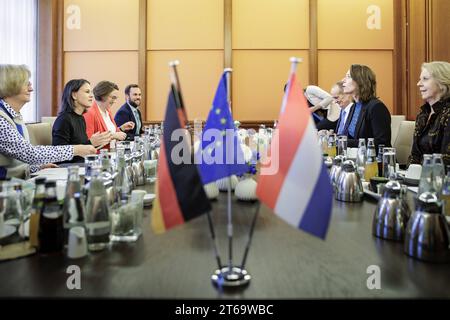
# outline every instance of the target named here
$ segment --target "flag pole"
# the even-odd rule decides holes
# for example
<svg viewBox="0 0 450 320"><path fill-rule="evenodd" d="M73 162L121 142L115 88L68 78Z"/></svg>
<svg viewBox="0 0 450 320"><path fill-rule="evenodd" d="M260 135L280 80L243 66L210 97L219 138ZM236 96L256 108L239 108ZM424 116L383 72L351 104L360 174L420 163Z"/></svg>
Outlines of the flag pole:
<svg viewBox="0 0 450 320"><path fill-rule="evenodd" d="M259 212L261 204L258 200L258 205L255 212L250 229L249 234L249 235L245 250L240 269L244 269L248 254L250 248L254 230Z"/></svg>
<svg viewBox="0 0 450 320"><path fill-rule="evenodd" d="M208 223L210 232L211 238L213 242L213 248L215 256L218 266L218 270L222 270L222 265L219 253L218 252L215 234L214 227L213 225L210 211L208 211L207 214Z"/></svg>
<svg viewBox="0 0 450 320"><path fill-rule="evenodd" d="M258 205L254 214L249 232L249 235L245 249L245 250L240 268L244 270L248 254L251 244L256 223L260 208L261 204L262 203L258 202ZM292 57L290 58L291 66L290 74L295 73L297 68L297 65L302 62L301 58ZM290 79L288 82L287 89L283 98L282 107L281 111L283 112L287 101L288 93L289 95L290 83Z"/></svg>
<svg viewBox="0 0 450 320"><path fill-rule="evenodd" d="M188 123L187 113L184 107L180 84L177 69L178 64L179 66L179 60L169 61L169 66L171 67L170 78L172 86L172 90L174 94L175 101L177 108L177 110L181 110L184 118L182 125L186 127ZM213 225L210 210L205 214L207 214L208 222L211 238L213 242L213 248L215 256L218 266L219 270L223 269L219 253L217 247L214 227ZM190 144L191 150L193 150L192 144Z"/></svg>
<svg viewBox="0 0 450 320"><path fill-rule="evenodd" d="M290 76L287 84L286 89L286 90L283 96L282 104L280 112L281 115L283 113L286 105L289 93L290 87ZM303 62L303 59L302 58L292 57L290 59L291 65L290 74L292 74L296 72L297 66L299 63Z"/></svg>
<svg viewBox="0 0 450 320"><path fill-rule="evenodd" d="M245 269L233 265L233 229L232 214L231 191L231 176L228 177L227 194L227 217L228 221L227 226L228 241L229 253L227 266L215 271L211 278L213 282L219 289L224 288L240 288L248 285L251 279L251 277ZM226 79L227 95L227 101L230 108L230 114L231 112L231 90L230 92L231 75L232 69L227 67L224 71Z"/></svg>
<svg viewBox="0 0 450 320"><path fill-rule="evenodd" d="M174 96L177 108L178 109L182 111L184 117L182 125L186 127L187 121L187 116L185 108L184 109L184 104L181 91L178 74L177 67L179 64L179 60L169 61L169 66L171 67L170 78L172 85L177 93Z"/></svg>
<svg viewBox="0 0 450 320"><path fill-rule="evenodd" d="M232 248L233 244L233 232L232 215L231 192L231 177L232 176L228 177L227 208L228 226L227 231L228 229L229 251L229 260L228 262L229 272L232 272L233 268L233 252ZM231 105L231 94L229 89L231 81L231 73L233 69L229 68L224 69L226 78L227 94L227 100L230 107Z"/></svg>
<svg viewBox="0 0 450 320"><path fill-rule="evenodd" d="M246 246L244 254L240 268L243 270L244 269L251 243L256 223L260 208L261 203L259 202L258 201L258 205L252 221ZM292 57L290 58L291 66L290 74L295 73L297 68L297 65L302 62L301 58ZM285 94L283 98L282 109L283 111L286 102L290 86L290 80L289 80L287 88L287 92Z"/></svg>
<svg viewBox="0 0 450 320"><path fill-rule="evenodd" d="M186 129L186 138L189 142L189 146L191 150L194 150L193 141L190 136L188 119L187 114L185 109L182 95L181 88L178 75L177 66L180 64L178 60L174 60L169 62L169 66L171 67L170 78L172 86L172 90L174 91L174 96L176 105L178 112L180 111L183 119L179 119L182 121L183 128ZM193 154L190 155L193 157Z"/></svg>

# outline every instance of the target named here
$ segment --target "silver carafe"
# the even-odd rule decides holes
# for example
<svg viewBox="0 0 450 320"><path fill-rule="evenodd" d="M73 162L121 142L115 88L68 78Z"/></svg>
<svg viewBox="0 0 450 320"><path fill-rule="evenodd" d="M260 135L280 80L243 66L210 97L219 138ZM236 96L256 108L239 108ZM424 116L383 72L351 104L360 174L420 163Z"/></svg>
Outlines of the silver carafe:
<svg viewBox="0 0 450 320"><path fill-rule="evenodd" d="M330 180L332 185L335 186L337 182L337 180L341 171L341 166L345 159L344 157L339 155L340 156L336 156L333 161L333 164L330 171Z"/></svg>
<svg viewBox="0 0 450 320"><path fill-rule="evenodd" d="M442 204L435 193L431 192L423 192L416 201L416 208L407 225L405 236L404 248L404 252L408 255L417 259L432 262L450 262L450 229L445 217L442 213Z"/></svg>
<svg viewBox="0 0 450 320"><path fill-rule="evenodd" d="M406 226L411 214L409 207L403 197L406 197L402 190L402 186L398 181L392 180L385 184L383 196L379 201L373 217L372 231L374 236L384 239L391 240L400 241L404 239L404 237Z"/></svg>
<svg viewBox="0 0 450 320"><path fill-rule="evenodd" d="M354 162L351 160L346 160L342 165L341 172L337 178L336 187L336 200L347 202L361 202L363 198L363 187L361 182L361 178L356 170Z"/></svg>

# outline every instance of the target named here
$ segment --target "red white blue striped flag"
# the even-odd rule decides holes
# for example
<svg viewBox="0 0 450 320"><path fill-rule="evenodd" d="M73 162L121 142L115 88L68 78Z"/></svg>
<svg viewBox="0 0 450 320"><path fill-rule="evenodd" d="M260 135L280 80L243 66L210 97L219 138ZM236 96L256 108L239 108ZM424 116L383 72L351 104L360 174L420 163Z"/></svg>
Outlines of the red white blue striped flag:
<svg viewBox="0 0 450 320"><path fill-rule="evenodd" d="M275 130L272 141L270 158L272 166L276 162L279 168L275 172L267 173L269 165L262 166L258 182L257 193L260 200L274 211L274 213L290 224L305 231L323 239L326 235L332 209L332 189L317 138L317 132L304 96L301 86L297 84L295 72L291 72L281 111L277 130Z"/></svg>

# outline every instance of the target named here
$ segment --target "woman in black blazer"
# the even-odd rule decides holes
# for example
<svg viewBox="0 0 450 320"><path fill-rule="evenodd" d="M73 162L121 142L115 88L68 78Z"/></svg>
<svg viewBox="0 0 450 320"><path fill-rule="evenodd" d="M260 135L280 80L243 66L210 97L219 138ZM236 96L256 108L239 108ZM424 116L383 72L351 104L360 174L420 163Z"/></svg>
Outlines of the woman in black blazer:
<svg viewBox="0 0 450 320"><path fill-rule="evenodd" d="M389 111L383 102L376 97L376 77L374 73L368 66L356 64L352 64L343 80L344 93L353 95L355 104L350 115L351 119L348 128L348 147L358 147L358 138L374 138L376 149L378 152L378 145L382 144L387 147L391 146L391 117Z"/></svg>
<svg viewBox="0 0 450 320"><path fill-rule="evenodd" d="M420 78L417 84L425 104L421 107L415 123L415 129L411 154L408 162L418 164L422 163L424 154L442 153L445 165L450 165L450 127L449 123L450 109L450 63L443 61L435 61L422 64Z"/></svg>

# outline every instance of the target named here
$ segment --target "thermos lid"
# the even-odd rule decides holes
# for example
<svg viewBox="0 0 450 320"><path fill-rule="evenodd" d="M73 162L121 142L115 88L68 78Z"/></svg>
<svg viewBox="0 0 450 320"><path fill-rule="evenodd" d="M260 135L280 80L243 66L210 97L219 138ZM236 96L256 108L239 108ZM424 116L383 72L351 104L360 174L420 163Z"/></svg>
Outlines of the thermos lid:
<svg viewBox="0 0 450 320"><path fill-rule="evenodd" d="M334 165L336 165L340 166L345 159L343 156L339 155L335 157L334 160Z"/></svg>
<svg viewBox="0 0 450 320"><path fill-rule="evenodd" d="M421 211L423 211L429 213L433 213L440 214L442 211L442 205L436 194L437 193L429 192L428 191L419 195L419 196L416 202L416 210Z"/></svg>
<svg viewBox="0 0 450 320"><path fill-rule="evenodd" d="M391 180L386 183L384 191L384 197L395 197L400 195L401 193L402 187L400 183L398 181L394 180Z"/></svg>
<svg viewBox="0 0 450 320"><path fill-rule="evenodd" d="M342 168L342 170L346 172L354 172L355 170L355 166L353 161L351 160L347 160L343 163Z"/></svg>

